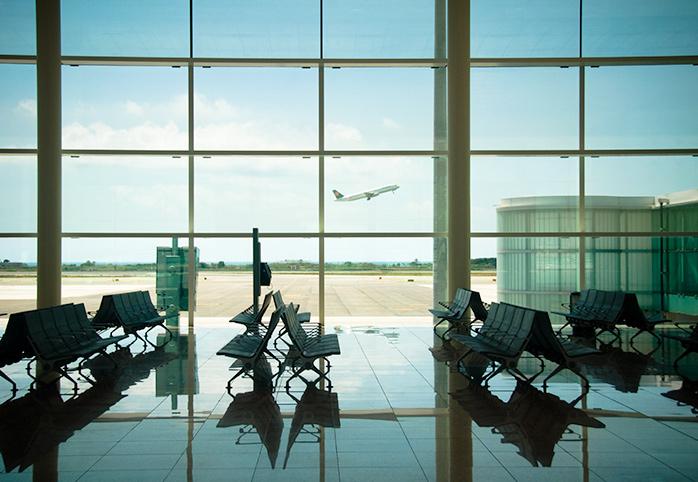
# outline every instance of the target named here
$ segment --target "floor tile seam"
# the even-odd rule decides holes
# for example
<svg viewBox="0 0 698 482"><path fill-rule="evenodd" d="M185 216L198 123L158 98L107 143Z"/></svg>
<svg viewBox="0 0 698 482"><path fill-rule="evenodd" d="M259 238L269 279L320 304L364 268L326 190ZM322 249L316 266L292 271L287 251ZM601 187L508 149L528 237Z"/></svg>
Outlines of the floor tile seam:
<svg viewBox="0 0 698 482"><path fill-rule="evenodd" d="M412 446L409 442L409 438L408 438L403 426L402 426L396 416L396 420L399 425L401 431L403 436L407 442L413 455L414 459L420 468L424 477L424 480L429 480L425 470L422 466ZM377 382L380 387L383 394L391 410L394 415L394 408L391 402L386 393L384 388L374 370L373 366L369 360L369 365L372 373ZM362 344L360 342L355 333L356 340L358 345L368 362L369 359ZM336 437L335 442L336 444Z"/></svg>
<svg viewBox="0 0 698 482"><path fill-rule="evenodd" d="M644 418L652 418L624 403L623 402L610 397L609 395L602 392L598 390L594 390L590 388L590 392L592 392L598 396L605 398L610 401L626 408L631 412L639 414ZM626 418L625 416L620 418Z"/></svg>
<svg viewBox="0 0 698 482"><path fill-rule="evenodd" d="M83 477L103 459L111 452L121 440L121 439L118 441L113 442L111 447L102 455L98 456L97 460L80 475L76 480L80 480Z"/></svg>
<svg viewBox="0 0 698 482"><path fill-rule="evenodd" d="M257 454L257 459L253 468L251 477L250 482L252 482L255 478L258 470L264 469L264 467L260 467L261 458L264 451L264 447L262 443Z"/></svg>
<svg viewBox="0 0 698 482"><path fill-rule="evenodd" d="M365 359L368 363L372 374L382 393L388 405L393 413L394 415L394 408L391 403L384 388L375 372L373 366L370 362L365 351L363 346L358 339L357 335L353 334L363 355Z"/></svg>
<svg viewBox="0 0 698 482"><path fill-rule="evenodd" d="M186 448L180 455L170 469L166 475L163 479L163 481L167 480L173 472L186 453Z"/></svg>
<svg viewBox="0 0 698 482"><path fill-rule="evenodd" d="M684 472L685 469L680 469L672 467L673 469L685 477L690 480L698 480L696 477L693 477L689 474Z"/></svg>
<svg viewBox="0 0 698 482"><path fill-rule="evenodd" d="M407 360L409 364L418 374L427 384L432 390L433 392L438 394L435 389L433 382L433 381L428 380L422 373L402 351L398 348L395 349Z"/></svg>
<svg viewBox="0 0 698 482"><path fill-rule="evenodd" d="M337 466L333 469L335 469L337 473L338 481L341 482L341 473L339 459L339 454L336 433L333 441L334 447L334 454L337 460ZM335 430L337 429L332 429Z"/></svg>
<svg viewBox="0 0 698 482"><path fill-rule="evenodd" d="M428 348L430 347L430 344L424 340L421 339L418 334L414 332L415 327L408 327L407 330L408 331L423 345ZM433 326L434 326L432 321L432 334L433 332Z"/></svg>
<svg viewBox="0 0 698 482"><path fill-rule="evenodd" d="M677 428L667 424L666 421L660 420L655 420L660 423L664 426L672 430L673 431L696 441L698 441L698 437L694 436L682 431ZM690 423L694 423L696 422L692 422Z"/></svg>
<svg viewBox="0 0 698 482"><path fill-rule="evenodd" d="M629 440L623 438L613 432L612 433L620 438L640 451L644 454L648 456L662 466L671 470L683 476L683 474L677 469L664 462L656 457L650 452L646 451Z"/></svg>

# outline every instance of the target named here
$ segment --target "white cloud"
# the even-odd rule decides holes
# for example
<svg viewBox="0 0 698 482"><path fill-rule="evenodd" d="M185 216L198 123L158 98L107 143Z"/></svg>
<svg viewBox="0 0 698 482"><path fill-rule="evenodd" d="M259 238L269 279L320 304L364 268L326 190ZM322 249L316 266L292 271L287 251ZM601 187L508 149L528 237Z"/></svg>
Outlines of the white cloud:
<svg viewBox="0 0 698 482"><path fill-rule="evenodd" d="M24 99L20 101L16 104L15 111L21 114L30 116L35 118L37 114L37 103L35 99Z"/></svg>
<svg viewBox="0 0 698 482"><path fill-rule="evenodd" d="M132 115L140 117L144 115L145 109L142 105L134 101L128 100L125 104L125 108L128 113Z"/></svg>
<svg viewBox="0 0 698 482"><path fill-rule="evenodd" d="M228 149L261 150L315 149L317 145L317 135L314 128L305 128L277 122L272 123L264 121L243 121L239 122L213 123L199 126L195 130L195 148L200 149Z"/></svg>
<svg viewBox="0 0 698 482"><path fill-rule="evenodd" d="M194 93L194 112L197 124L214 122L219 121L229 121L234 118L239 116L239 109L225 99L221 98L210 99L205 95L198 93Z"/></svg>
<svg viewBox="0 0 698 482"><path fill-rule="evenodd" d="M363 137L361 131L355 127L343 124L331 122L327 124L326 133L326 144L329 146L336 146L341 148L352 147L360 147L362 142Z"/></svg>
<svg viewBox="0 0 698 482"><path fill-rule="evenodd" d="M126 128L114 128L101 122L97 122L86 125L76 122L63 127L63 145L67 148L94 149L122 148L139 149L185 149L187 145L187 135L185 131L180 130L174 122L158 125L150 122Z"/></svg>
<svg viewBox="0 0 698 482"><path fill-rule="evenodd" d="M382 125L386 128L394 130L399 129L401 126L395 120L391 118L386 117L382 119Z"/></svg>

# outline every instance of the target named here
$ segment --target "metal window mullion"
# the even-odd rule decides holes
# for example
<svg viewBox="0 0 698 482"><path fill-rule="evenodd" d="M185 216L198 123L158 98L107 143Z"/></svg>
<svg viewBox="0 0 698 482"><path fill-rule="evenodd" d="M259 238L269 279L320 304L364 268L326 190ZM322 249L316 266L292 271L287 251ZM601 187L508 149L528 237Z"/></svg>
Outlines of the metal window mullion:
<svg viewBox="0 0 698 482"><path fill-rule="evenodd" d="M283 156L316 156L323 155L327 157L389 157L394 156L407 157L442 157L447 156L448 152L439 150L429 151L419 150L337 151L303 150L275 150L271 151L259 150L180 150L104 149L63 149L61 154L65 156L74 155L90 155L97 156L106 155L177 156L186 156L190 154L201 157L210 156L262 156L266 157ZM561 156L576 157L580 156L591 157L651 156L659 157L680 156L691 156L698 157L698 146L691 148L667 149L577 149L567 150L563 149L539 150L471 150L469 155L480 157L557 157ZM37 149L10 148L0 148L0 155L33 155L37 154Z"/></svg>
<svg viewBox="0 0 698 482"><path fill-rule="evenodd" d="M325 92L324 85L324 65L320 65L318 69L318 146L320 154L318 158L318 227L319 231L318 242L318 275L319 273L318 286L318 303L321 332L324 332L325 320L325 209L324 197L325 183L325 158L324 154L325 144L325 127L324 109L325 101L324 96Z"/></svg>
<svg viewBox="0 0 698 482"><path fill-rule="evenodd" d="M195 192L194 135L194 73L193 50L193 1L189 0L189 57L187 62L188 76L188 237L187 275L188 295L188 329L191 334L194 326L194 308L196 301L196 296L195 289L196 285L195 246L194 231L195 233L195 220L194 216L195 210L195 200L194 196ZM191 351L188 357L192 357Z"/></svg>
<svg viewBox="0 0 698 482"><path fill-rule="evenodd" d="M581 155L578 160L579 164L578 180L579 184L578 228L581 233L579 240L579 272L578 281L580 290L586 289L586 237L585 239L586 228L585 177L585 156ZM586 105L585 98L585 67L579 66L579 145L580 151L585 152L585 109ZM580 55L581 53L581 42L580 44ZM580 24L580 33L581 31L581 22Z"/></svg>

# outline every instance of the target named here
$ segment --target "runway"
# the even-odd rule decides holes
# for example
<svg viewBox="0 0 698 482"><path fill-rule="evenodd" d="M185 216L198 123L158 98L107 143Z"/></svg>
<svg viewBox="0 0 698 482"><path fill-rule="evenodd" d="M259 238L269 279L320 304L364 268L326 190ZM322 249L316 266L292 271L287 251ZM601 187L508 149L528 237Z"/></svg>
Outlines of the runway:
<svg viewBox="0 0 698 482"><path fill-rule="evenodd" d="M416 317L429 319L427 309L432 307L432 276L325 274L325 313L327 317ZM252 290L252 279L249 273L231 273L207 272L199 274L197 282L197 298L196 317L229 318L251 304ZM151 273L115 273L71 273L63 279L63 302L85 303L88 310L93 311L98 308L102 295L137 290L148 290L155 301L155 276ZM286 301L300 304L304 311L311 311L316 317L319 313L319 278L317 274L296 274L274 273L272 288L281 290ZM10 313L34 308L35 292L35 277L0 277L0 313ZM493 276L473 276L472 281L473 289L480 291L485 301L496 301L496 282Z"/></svg>

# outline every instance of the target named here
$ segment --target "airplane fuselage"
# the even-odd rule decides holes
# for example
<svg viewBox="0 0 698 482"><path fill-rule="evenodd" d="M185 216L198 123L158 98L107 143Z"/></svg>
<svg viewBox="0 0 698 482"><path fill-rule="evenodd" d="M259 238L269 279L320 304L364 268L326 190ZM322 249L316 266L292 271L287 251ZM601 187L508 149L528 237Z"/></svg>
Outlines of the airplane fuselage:
<svg viewBox="0 0 698 482"><path fill-rule="evenodd" d="M378 188L365 191L364 192L346 196L341 195L338 191L333 191L336 197L335 201L340 202L356 201L357 200L364 199L369 200L381 194L389 192L393 192L399 189L399 185L389 185Z"/></svg>

